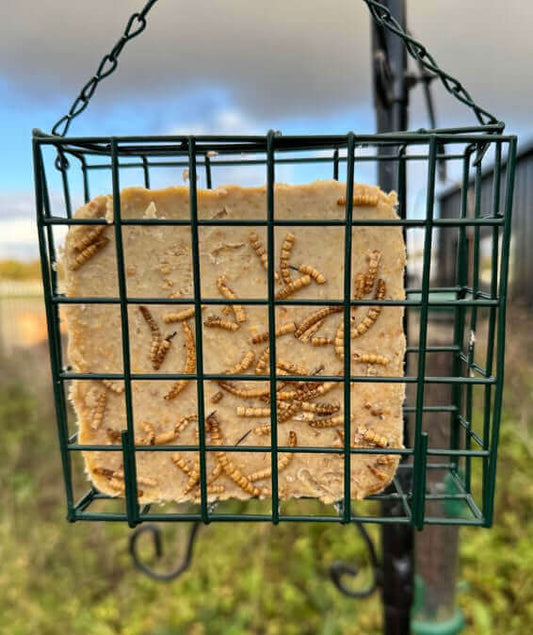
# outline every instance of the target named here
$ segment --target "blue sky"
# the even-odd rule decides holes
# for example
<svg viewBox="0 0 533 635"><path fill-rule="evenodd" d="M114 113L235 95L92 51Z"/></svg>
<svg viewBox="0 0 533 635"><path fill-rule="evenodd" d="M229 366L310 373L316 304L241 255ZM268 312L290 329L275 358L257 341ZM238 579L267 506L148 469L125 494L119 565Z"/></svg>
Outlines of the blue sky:
<svg viewBox="0 0 533 635"><path fill-rule="evenodd" d="M151 12L147 31L125 48L116 74L102 83L87 110L71 126L73 134L255 133L274 127L286 133L372 132L374 124L371 100L368 16L362 0L280 0L249 2L242 0L182 0L178 3L160 1ZM128 15L143 5L137 0L84 3L55 0L45 3L30 0L10 5L0 48L0 116L3 146L0 161L0 258L12 257L29 258L36 257L31 156L31 128L36 127L49 131L120 34ZM519 133L525 141L533 136L530 118L533 95L529 80L531 51L530 30L533 23L533 3L493 0L449 0L445 3L408 0L411 29L428 47L443 67L462 80L479 102L508 122L508 131ZM440 89L434 90L440 126L470 124L475 121L466 108L451 101ZM428 125L419 93L412 98L411 128Z"/></svg>

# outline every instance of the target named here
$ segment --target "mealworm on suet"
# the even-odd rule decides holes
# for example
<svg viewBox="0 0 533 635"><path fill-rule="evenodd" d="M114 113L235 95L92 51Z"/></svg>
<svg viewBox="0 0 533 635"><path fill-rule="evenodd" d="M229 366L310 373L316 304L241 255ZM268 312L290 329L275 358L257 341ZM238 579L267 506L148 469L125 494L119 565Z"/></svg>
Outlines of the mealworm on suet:
<svg viewBox="0 0 533 635"><path fill-rule="evenodd" d="M354 360L358 363L369 364L374 364L378 365L387 366L390 360L385 356L377 354L371 353L354 352L353 355Z"/></svg>
<svg viewBox="0 0 533 635"><path fill-rule="evenodd" d="M330 315L336 313L341 312L344 308L341 306L327 306L315 311L303 320L298 326L295 332L295 337L299 337L312 326L316 323L321 321Z"/></svg>
<svg viewBox="0 0 533 635"><path fill-rule="evenodd" d="M224 390L238 397L245 398L257 398L271 394L270 393L270 389L268 387L264 388L262 387L244 388L240 388L233 382L226 381L220 380L222 381L218 381L218 385Z"/></svg>
<svg viewBox="0 0 533 635"><path fill-rule="evenodd" d="M278 299L285 299L304 287L308 286L311 282L311 277L308 275L304 275L292 281L287 285L283 287L276 293L275 298Z"/></svg>
<svg viewBox="0 0 533 635"><path fill-rule="evenodd" d="M91 428L94 430L98 429L102 423L105 412L107 401L107 392L103 391L97 398L96 405L91 414Z"/></svg>
<svg viewBox="0 0 533 635"><path fill-rule="evenodd" d="M257 233L253 231L250 231L249 236L249 241L253 249L260 261L263 268L268 272L268 257L265 249ZM279 276L277 272L274 272L275 281L279 280Z"/></svg>
<svg viewBox="0 0 533 635"><path fill-rule="evenodd" d="M175 332L165 338L161 341L157 350L155 354L152 366L154 370L158 370L161 366L171 346L173 337L177 334Z"/></svg>
<svg viewBox="0 0 533 635"><path fill-rule="evenodd" d="M193 374L196 368L196 349L194 335L187 321L183 321L181 324L185 335L186 357L183 372L183 374ZM170 390L164 397L165 400L172 400L186 388L190 380L186 379L182 379L177 381Z"/></svg>
<svg viewBox="0 0 533 635"><path fill-rule="evenodd" d="M223 319L217 316L209 316L205 322L204 321L204 326L208 328L218 328L229 331L233 332L237 331L240 327L238 323Z"/></svg>
<svg viewBox="0 0 533 635"><path fill-rule="evenodd" d="M270 466L255 472L247 476L248 480L252 482L272 477L272 467ZM293 453L288 453L278 457L278 473L287 468L293 460ZM297 447L297 436L294 431L290 431L287 446L290 447Z"/></svg>
<svg viewBox="0 0 533 635"><path fill-rule="evenodd" d="M253 433L260 436L265 436L271 433L271 424L266 424L261 426L256 427L253 429Z"/></svg>
<svg viewBox="0 0 533 635"><path fill-rule="evenodd" d="M364 285L363 290L365 295L371 292L373 288L376 279L380 264L381 258L381 252L377 250L373 250L367 257L368 263L367 271L364 277Z"/></svg>
<svg viewBox="0 0 533 635"><path fill-rule="evenodd" d="M334 339L329 337L313 337L312 339L311 337L311 342L312 346L317 347L321 347L330 345L334 344Z"/></svg>
<svg viewBox="0 0 533 635"><path fill-rule="evenodd" d="M288 372L293 375L309 375L309 371L305 367L280 359L277 363L277 368Z"/></svg>
<svg viewBox="0 0 533 635"><path fill-rule="evenodd" d="M163 316L163 321L167 324L176 322L180 322L194 317L195 313L195 307L192 307L185 309L176 313L168 313ZM202 310L206 307L202 307L201 306Z"/></svg>
<svg viewBox="0 0 533 635"><path fill-rule="evenodd" d="M228 457L224 451L216 451L215 456L216 460L221 466L224 473L236 484L247 493L254 497L265 495L265 491L255 487ZM223 440L218 419L213 412L208 418L211 428L211 438L213 445L223 445Z"/></svg>
<svg viewBox="0 0 533 635"><path fill-rule="evenodd" d="M305 275L309 275L317 284L325 284L327 280L324 275L311 265L303 264L296 268L299 272Z"/></svg>
<svg viewBox="0 0 533 635"><path fill-rule="evenodd" d="M324 319L317 322L307 329L298 339L304 343L308 343L312 337L318 332L323 325L325 320Z"/></svg>
<svg viewBox="0 0 533 635"><path fill-rule="evenodd" d="M124 393L124 387L123 383L119 383L111 380L105 379L101 379L102 383L107 389L116 394L120 394Z"/></svg>
<svg viewBox="0 0 533 635"><path fill-rule="evenodd" d="M286 236L282 244L281 250L280 263L280 271L283 282L288 286L291 282L291 276L290 272L289 263L292 248L296 238L290 231Z"/></svg>
<svg viewBox="0 0 533 635"><path fill-rule="evenodd" d="M245 354L241 360L241 361L231 368L225 371L224 370L225 374L232 375L243 373L251 366L255 359L255 355L253 351L249 350Z"/></svg>
<svg viewBox="0 0 533 635"><path fill-rule="evenodd" d="M237 294L229 287L227 285L226 281L225 276L217 276L216 284L219 291L224 298L230 299L237 300L238 298ZM244 323L246 320L246 314L244 309L242 305L232 304L231 307L234 313L237 323Z"/></svg>
<svg viewBox="0 0 533 635"><path fill-rule="evenodd" d="M278 326L275 331L275 337L279 337L290 333L294 333L297 329L295 322L289 322ZM269 331L265 331L253 336L251 340L253 344L262 343L268 341L269 337Z"/></svg>
<svg viewBox="0 0 533 635"><path fill-rule="evenodd" d="M77 270L94 256L98 252L106 246L109 242L109 238L102 236L87 247L78 253L75 257L74 262L70 263L70 268L73 272Z"/></svg>
<svg viewBox="0 0 533 635"><path fill-rule="evenodd" d="M238 406L236 412L238 417L270 417L271 409L267 407L248 407Z"/></svg>
<svg viewBox="0 0 533 635"><path fill-rule="evenodd" d="M336 415L336 416L318 419L308 422L311 427L320 429L323 428L329 428L344 425L344 415Z"/></svg>
<svg viewBox="0 0 533 635"><path fill-rule="evenodd" d="M100 225L91 229L72 246L73 250L79 252L84 250L94 243L107 228L107 225Z"/></svg>
<svg viewBox="0 0 533 635"><path fill-rule="evenodd" d="M267 346L262 352L259 357L256 364L255 371L256 374L263 374L266 370L269 362L270 352L269 346Z"/></svg>
<svg viewBox="0 0 533 635"><path fill-rule="evenodd" d="M223 397L223 393L220 391L218 391L211 396L211 403L215 404L219 402Z"/></svg>
<svg viewBox="0 0 533 635"><path fill-rule="evenodd" d="M299 403L303 411L315 413L322 415L334 414L340 410L340 403L331 403L319 402L315 403L307 401L303 401Z"/></svg>
<svg viewBox="0 0 533 635"><path fill-rule="evenodd" d="M354 338L362 336L374 325L382 310L382 306L380 305L370 307L364 319L358 324L351 329L351 337ZM383 300L386 292L386 285L383 279L378 279L376 293L374 299L379 300Z"/></svg>
<svg viewBox="0 0 533 635"><path fill-rule="evenodd" d="M356 431L355 440L356 444L367 443L379 447L388 447L389 443L387 438L363 426L359 426Z"/></svg>

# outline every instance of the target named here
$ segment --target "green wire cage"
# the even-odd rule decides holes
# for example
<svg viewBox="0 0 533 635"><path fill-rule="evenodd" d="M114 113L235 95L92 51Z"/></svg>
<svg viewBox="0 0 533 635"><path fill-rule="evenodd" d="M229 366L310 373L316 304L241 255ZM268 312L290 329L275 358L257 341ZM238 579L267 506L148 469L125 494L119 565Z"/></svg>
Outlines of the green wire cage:
<svg viewBox="0 0 533 635"><path fill-rule="evenodd" d="M365 0L375 21L402 38L409 53L441 82L456 97L472 108L480 124L474 127L424 130L398 133L301 136L284 136L277 132L252 136L189 136L65 137L72 119L84 110L99 81L114 71L124 44L144 30L153 0L129 20L126 31L50 135L34 130L33 147L37 218L57 422L69 520L127 521L131 527L146 521L224 521L404 523L420 529L426 524L490 525L492 521L498 441L502 400L506 302L516 137L503 135L503 125L473 102L460 83L442 71L421 44L405 33L387 10L374 0ZM267 299L239 298L239 304L267 306L270 337L270 387L275 395L276 379L274 325L276 305L342 306L347 331L353 305L379 304L405 307L407 342L405 375L396 377L351 376L349 339L345 338L344 375L321 378L344 383L344 413L350 413L350 382L390 382L406 384L404 448L386 451L403 457L391 487L360 502L350 499L350 461L355 454L384 452L376 448L350 448L350 416L344 418L344 495L341 503L328 507L306 499L279 504L277 453L339 453L339 448L281 446L277 436L276 409L272 408L270 445L257 447L211 446L207 443L203 422L209 411L204 401L203 382L224 379L227 375L206 373L203 366L201 305L232 304L232 300L203 298L200 288L199 229L207 225L266 226L268 253L274 254L274 228L285 225L344 228L344 294L341 300L275 300L273 258L269 258ZM161 379L196 379L198 391L198 445L149 446L150 452L199 451L201 502L177 507L138 504L135 456L148 448L135 445L131 381ZM99 225L106 220L73 218L73 210L107 188L112 192L119 296L115 297L66 297L61 291L57 268L58 246L66 228L75 225ZM127 292L122 231L127 225L183 225L191 227L194 297L173 299L130 297ZM197 370L194 375L136 373L131 370L127 311L130 304L194 305L198 355ZM401 226L408 246L406 300L352 300L351 295L351 227L362 225ZM121 311L123 374L74 373L65 362L60 310L67 303L116 305ZM71 380L124 379L127 426L118 445L80 445L73 425L66 392ZM207 500L206 453L221 449L234 452L271 451L272 499L237 505L230 501L212 505ZM278 174L290 165L302 179L331 178L347 182L345 219L279 220L275 216L274 187ZM267 203L264 220L203 220L198 217L197 181L208 188L224 183L225 175L248 174L251 168L266 183ZM174 184L184 170L189 171L190 217L187 221L121 218L120 191L124 185ZM362 220L352 218L353 181L369 182L380 165L394 175L398 196L398 220ZM125 499L109 497L92 487L87 492L79 454L86 449L123 453ZM461 206L456 218L439 218L437 199L437 169L440 162L455 170L461 185ZM451 232L457 238L456 277L448 286L436 286L436 243L441 232ZM491 201L481 197L482 175L487 164L493 164ZM428 403L428 385L445 385L447 398L440 404ZM446 356L449 372L428 374L433 355ZM437 416L446 421L446 440L432 433L432 420ZM437 343L432 338L443 313L450 317ZM298 375L287 379L296 381L317 379ZM429 478L442 486L429 489L426 484ZM253 380L258 377L243 375L240 379Z"/></svg>

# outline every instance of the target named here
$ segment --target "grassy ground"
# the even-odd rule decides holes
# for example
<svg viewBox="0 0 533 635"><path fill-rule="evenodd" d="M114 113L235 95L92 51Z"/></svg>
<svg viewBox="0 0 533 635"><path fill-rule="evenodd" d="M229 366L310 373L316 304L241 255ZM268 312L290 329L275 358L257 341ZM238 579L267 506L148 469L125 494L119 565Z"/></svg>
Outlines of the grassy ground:
<svg viewBox="0 0 533 635"><path fill-rule="evenodd" d="M192 570L168 586L155 583L133 570L127 552L128 529L121 525L84 523L70 525L65 522L61 478L44 348L35 348L0 364L0 479L3 485L0 510L0 633L12 635L112 635L168 635L181 632L192 635L306 635L376 635L381 632L380 602L378 597L358 602L340 597L326 578L328 565L335 559L363 562L362 546L350 527L315 525L219 525L201 529ZM529 631L533 622L533 522L531 511L533 488L531 427L533 422L532 322L515 315L510 323L506 397L499 467L495 526L492 530L462 529L460 578L469 585L458 597L468 619L467 633L475 635L521 635ZM179 526L165 528L171 551L176 555L175 537L183 533Z"/></svg>

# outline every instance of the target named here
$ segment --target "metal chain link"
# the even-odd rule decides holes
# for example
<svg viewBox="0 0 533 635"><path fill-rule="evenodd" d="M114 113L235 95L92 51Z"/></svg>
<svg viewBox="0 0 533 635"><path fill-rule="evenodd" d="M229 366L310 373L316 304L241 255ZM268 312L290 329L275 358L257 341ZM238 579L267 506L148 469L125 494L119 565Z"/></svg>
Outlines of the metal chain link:
<svg viewBox="0 0 533 635"><path fill-rule="evenodd" d="M458 80L441 69L424 45L406 33L398 22L392 15L389 9L376 0L364 0L368 7L372 17L378 25L387 29L400 37L403 41L409 54L427 70L438 76L446 89L450 94L473 110L479 122L483 125L500 124L499 120L492 114L475 103L470 95ZM68 131L71 121L85 110L99 83L114 72L118 65L118 58L126 43L143 32L147 25L146 16L157 0L148 0L142 10L133 14L128 21L123 34L113 47L110 52L103 57L94 76L87 81L72 104L68 113L56 122L52 129L52 134L64 137Z"/></svg>
<svg viewBox="0 0 533 635"><path fill-rule="evenodd" d="M499 120L492 114L475 103L471 96L458 80L441 69L424 45L406 33L387 7L375 0L364 0L376 24L389 30L402 39L409 54L427 70L437 75L444 86L450 94L473 110L479 122L483 125L500 124Z"/></svg>
<svg viewBox="0 0 533 635"><path fill-rule="evenodd" d="M118 65L118 58L127 42L139 35L143 32L147 25L146 16L157 0L148 0L142 10L131 15L127 23L123 34L113 47L110 52L105 55L101 61L95 74L83 87L71 106L69 112L56 122L52 130L52 134L64 137L69 128L71 121L85 110L99 83L114 72Z"/></svg>

